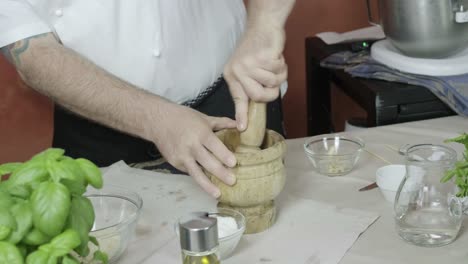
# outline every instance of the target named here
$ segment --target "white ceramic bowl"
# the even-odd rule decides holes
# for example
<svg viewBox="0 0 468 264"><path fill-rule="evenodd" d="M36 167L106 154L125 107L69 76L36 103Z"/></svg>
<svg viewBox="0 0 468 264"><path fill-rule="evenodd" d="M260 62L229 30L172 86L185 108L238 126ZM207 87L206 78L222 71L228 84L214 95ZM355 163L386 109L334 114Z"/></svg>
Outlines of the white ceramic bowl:
<svg viewBox="0 0 468 264"><path fill-rule="evenodd" d="M316 136L308 139L304 145L304 150L306 155L314 167L319 173L330 176L338 176L347 174L354 168L359 158L360 153L364 147L364 142L357 138L342 136Z"/></svg>
<svg viewBox="0 0 468 264"><path fill-rule="evenodd" d="M246 225L245 218L240 212L230 209L222 208L218 208L217 213L209 214L214 217L218 217L218 223L219 245L219 249L220 259L223 260L231 256L238 244L245 230ZM229 229L229 223L222 220L220 217L229 217L235 220L235 229ZM221 230L225 230L224 232ZM226 219L230 218L223 218Z"/></svg>
<svg viewBox="0 0 468 264"><path fill-rule="evenodd" d="M396 164L394 165L389 165L381 167L376 171L376 182L382 194L387 201L393 204L395 200L396 193L402 180L404 179L406 173L406 169L405 165Z"/></svg>
<svg viewBox="0 0 468 264"><path fill-rule="evenodd" d="M100 249L108 255L110 264L116 262L125 251L135 232L136 226L143 204L142 198L136 193L120 187L110 185L106 185L101 189L90 189L84 194L91 202L95 211L95 220L93 228L89 235L96 237L100 245Z"/></svg>

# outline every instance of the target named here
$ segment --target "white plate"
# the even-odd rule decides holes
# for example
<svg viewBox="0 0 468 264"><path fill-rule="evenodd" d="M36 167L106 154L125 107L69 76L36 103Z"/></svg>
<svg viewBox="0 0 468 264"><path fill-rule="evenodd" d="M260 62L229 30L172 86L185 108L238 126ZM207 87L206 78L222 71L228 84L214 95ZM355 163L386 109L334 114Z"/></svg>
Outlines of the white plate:
<svg viewBox="0 0 468 264"><path fill-rule="evenodd" d="M377 61L392 68L408 73L435 76L444 76L459 75L468 73L468 48L459 53L443 59L430 59L409 57L404 55L391 44L389 40L385 39L374 43L371 48L371 57Z"/></svg>

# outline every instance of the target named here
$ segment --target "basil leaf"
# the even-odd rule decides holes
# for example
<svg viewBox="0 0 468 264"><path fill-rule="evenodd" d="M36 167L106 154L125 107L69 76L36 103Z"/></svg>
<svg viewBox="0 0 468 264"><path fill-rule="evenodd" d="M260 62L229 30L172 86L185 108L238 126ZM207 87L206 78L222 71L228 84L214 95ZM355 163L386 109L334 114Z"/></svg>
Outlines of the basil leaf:
<svg viewBox="0 0 468 264"><path fill-rule="evenodd" d="M54 182L42 182L32 194L30 200L32 208L33 218L33 225L43 233L49 236L53 237L57 235L62 231L67 219L70 210L71 200L70 192L63 184Z"/></svg>
<svg viewBox="0 0 468 264"><path fill-rule="evenodd" d="M10 174L20 167L22 164L23 163L18 163L15 162L11 163L7 163L0 165L0 177L7 174Z"/></svg>
<svg viewBox="0 0 468 264"><path fill-rule="evenodd" d="M44 234L37 229L35 228L33 228L30 232L26 234L22 241L26 244L29 245L34 246L38 246L46 243L50 241L51 239L50 237Z"/></svg>
<svg viewBox="0 0 468 264"><path fill-rule="evenodd" d="M48 264L49 258L50 257L48 253L41 250L36 250L27 256L26 260L26 264Z"/></svg>
<svg viewBox="0 0 468 264"><path fill-rule="evenodd" d="M79 178L83 179L84 181L85 174L83 170L81 168L78 162L70 157L64 156L60 161L59 163L63 165L67 169L70 171L70 175L69 179L74 180L79 180Z"/></svg>
<svg viewBox="0 0 468 264"><path fill-rule="evenodd" d="M72 194L79 196L83 195L86 191L86 180L83 171L79 165L74 159L64 156L59 163L64 169L69 172L65 174L60 181L63 184L69 189Z"/></svg>
<svg viewBox="0 0 468 264"><path fill-rule="evenodd" d="M10 194L5 191L1 189L0 190L0 210L7 210L13 205L13 201L10 195Z"/></svg>
<svg viewBox="0 0 468 264"><path fill-rule="evenodd" d="M82 217L84 220L86 224L87 229L90 229L87 231L90 231L94 223L95 219L95 214L93 206L90 200L86 197L80 196L76 196L78 197L74 197L72 201L71 214L78 216L78 215Z"/></svg>
<svg viewBox="0 0 468 264"><path fill-rule="evenodd" d="M62 157L65 152L63 149L57 148L49 148L35 155L31 158L31 161L36 161L43 162L46 160L56 160Z"/></svg>
<svg viewBox="0 0 468 264"><path fill-rule="evenodd" d="M73 177L70 174L69 170L59 162L55 160L47 160L45 164L46 164L46 168L51 178L54 182L58 182L63 178L68 178Z"/></svg>
<svg viewBox="0 0 468 264"><path fill-rule="evenodd" d="M15 187L25 185L29 185L35 182L42 182L48 179L48 175L47 171L42 163L28 161L19 168L12 173L9 179L5 182L8 190Z"/></svg>
<svg viewBox="0 0 468 264"><path fill-rule="evenodd" d="M0 241L4 240L11 234L12 230L11 228L0 224Z"/></svg>
<svg viewBox="0 0 468 264"><path fill-rule="evenodd" d="M9 210L1 210L0 213L0 240L3 240L7 238L11 233L11 232L17 228L17 226L16 222L14 218L11 214Z"/></svg>
<svg viewBox="0 0 468 264"><path fill-rule="evenodd" d="M13 198L17 197L18 198L25 199L29 199L29 198L31 194L31 188L27 186L23 185L18 185L16 186L12 186L8 187L8 192L12 197Z"/></svg>
<svg viewBox="0 0 468 264"><path fill-rule="evenodd" d="M17 247L7 242L0 241L0 263L17 264L23 264L24 260L21 254L21 253Z"/></svg>
<svg viewBox="0 0 468 264"><path fill-rule="evenodd" d="M90 242L99 247L99 243L96 237L93 236L89 236L89 238Z"/></svg>
<svg viewBox="0 0 468 264"><path fill-rule="evenodd" d="M59 235L52 239L50 243L40 246L39 249L44 251L49 252L50 256L57 257L65 256L66 255L81 243L78 233L74 230L68 229Z"/></svg>
<svg viewBox="0 0 468 264"><path fill-rule="evenodd" d="M70 256L65 256L62 261L62 264L79 264L79 262L77 260Z"/></svg>
<svg viewBox="0 0 468 264"><path fill-rule="evenodd" d="M85 183L83 180L82 182L74 181L67 179L63 179L59 182L61 183L69 189L70 193L76 196L80 196L84 194L86 192L86 188Z"/></svg>
<svg viewBox="0 0 468 264"><path fill-rule="evenodd" d="M99 261L103 264L107 264L108 262L108 258L107 254L99 250L94 253L93 260L98 261Z"/></svg>
<svg viewBox="0 0 468 264"><path fill-rule="evenodd" d="M456 175L455 181L455 185L456 184L459 190L456 196L459 197L464 197L468 196L468 133L464 133L457 137L445 140L444 142L456 142L465 145L464 159L466 160L461 160L456 162L454 168L447 171L444 176L441 180L441 182L446 182Z"/></svg>
<svg viewBox="0 0 468 264"><path fill-rule="evenodd" d="M454 175L455 177L455 172L453 171L447 171L444 176L441 180L441 183L444 183L448 181L453 178Z"/></svg>
<svg viewBox="0 0 468 264"><path fill-rule="evenodd" d="M28 252L27 249L26 245L22 244L17 244L16 246L20 252L22 257L24 258L26 257Z"/></svg>
<svg viewBox="0 0 468 264"><path fill-rule="evenodd" d="M89 233L91 230L94 223L95 217L94 210L92 204L88 198L80 196L72 197L72 202L69 216L67 222L67 227L77 231L79 235L81 242L80 246L76 250L79 255L83 256L87 256L89 253L88 247L89 237Z"/></svg>
<svg viewBox="0 0 468 264"><path fill-rule="evenodd" d="M90 250L88 245L83 243L84 244L79 245L78 247L74 249L76 252L77 253L82 257L86 257L90 254Z"/></svg>
<svg viewBox="0 0 468 264"><path fill-rule="evenodd" d="M30 206L29 202L22 202L15 205L11 207L10 211L15 220L17 224L17 228L10 235L7 240L9 243L16 244L21 241L26 234L32 227L32 210Z"/></svg>
<svg viewBox="0 0 468 264"><path fill-rule="evenodd" d="M85 178L89 184L96 188L102 188L103 183L102 174L100 170L95 164L88 160L83 158L80 158L75 160L79 165L85 174Z"/></svg>

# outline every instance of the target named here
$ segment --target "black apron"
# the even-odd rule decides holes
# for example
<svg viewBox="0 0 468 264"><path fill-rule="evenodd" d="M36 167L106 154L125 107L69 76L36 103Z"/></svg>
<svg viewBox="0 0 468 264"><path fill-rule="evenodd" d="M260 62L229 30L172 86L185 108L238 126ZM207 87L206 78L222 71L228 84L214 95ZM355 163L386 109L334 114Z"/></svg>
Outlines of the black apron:
<svg viewBox="0 0 468 264"><path fill-rule="evenodd" d="M54 115L54 126L53 147L62 148L66 151L66 155L74 158L83 157L90 160L100 167L108 166L118 161L122 160L135 167L146 169L175 173L181 173L167 163L158 151L153 143L121 132L107 127L76 115L56 104ZM183 104L210 116L227 117L234 119L235 113L234 104L227 85L224 78L220 77L215 83L200 94L196 99L189 101ZM284 135L281 103L281 99L280 98L267 104L267 128L274 130L283 135Z"/></svg>

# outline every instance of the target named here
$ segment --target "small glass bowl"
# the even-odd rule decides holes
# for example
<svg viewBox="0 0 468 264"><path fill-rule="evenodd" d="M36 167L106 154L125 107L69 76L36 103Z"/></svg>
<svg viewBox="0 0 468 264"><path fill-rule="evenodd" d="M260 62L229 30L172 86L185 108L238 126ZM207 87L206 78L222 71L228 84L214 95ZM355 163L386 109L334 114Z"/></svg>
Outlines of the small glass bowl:
<svg viewBox="0 0 468 264"><path fill-rule="evenodd" d="M329 176L339 176L347 174L354 168L364 147L364 142L357 138L340 136L320 136L309 138L304 145L304 150L306 155L316 170L321 174Z"/></svg>
<svg viewBox="0 0 468 264"><path fill-rule="evenodd" d="M90 189L84 194L91 202L95 211L95 221L89 236L94 236L99 242L100 250L104 252L108 255L110 264L116 262L126 250L129 242L135 233L136 225L140 215L143 203L142 199L138 194L125 189L110 185L106 185L101 189Z"/></svg>

